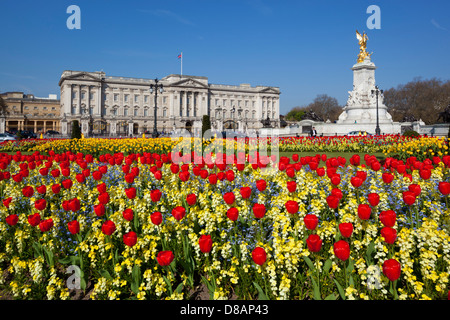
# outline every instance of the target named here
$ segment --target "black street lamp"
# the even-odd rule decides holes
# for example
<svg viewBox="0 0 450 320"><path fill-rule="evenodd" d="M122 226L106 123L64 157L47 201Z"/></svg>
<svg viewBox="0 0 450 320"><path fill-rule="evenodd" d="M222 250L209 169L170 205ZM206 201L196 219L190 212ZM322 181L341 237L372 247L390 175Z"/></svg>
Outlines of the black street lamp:
<svg viewBox="0 0 450 320"><path fill-rule="evenodd" d="M154 101L154 126L152 134L152 138L156 138L158 137L157 124L157 97L158 90L159 88L161 94L163 91L163 85L157 83L159 82L157 78L155 80L155 84L150 84L150 93L153 93L153 91L155 92Z"/></svg>
<svg viewBox="0 0 450 320"><path fill-rule="evenodd" d="M383 94L383 90L379 89L379 87L377 86L375 86L375 90L371 90L372 95L376 94L376 126L375 133L376 135L380 135L379 119L378 106L378 94Z"/></svg>

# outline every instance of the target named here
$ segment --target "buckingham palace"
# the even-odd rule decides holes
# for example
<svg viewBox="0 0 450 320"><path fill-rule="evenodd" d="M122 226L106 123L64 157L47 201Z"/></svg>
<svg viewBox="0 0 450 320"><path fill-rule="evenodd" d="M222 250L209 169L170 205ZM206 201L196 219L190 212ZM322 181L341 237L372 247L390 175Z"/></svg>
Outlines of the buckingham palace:
<svg viewBox="0 0 450 320"><path fill-rule="evenodd" d="M60 99L61 107L61 133L68 136L71 131L71 121L78 120L81 126L82 133L87 136L109 135L107 136L137 135L154 130L155 106L156 105L157 131L168 133L183 129L195 134L201 132L203 115L209 115L212 131L222 131L226 129L242 132L252 129L257 130L263 127L278 128L280 123L279 104L280 91L278 87L245 84L233 85L210 84L207 77L171 74L159 80L112 76L108 76L103 72L91 72L66 70L62 73L59 83L61 91ZM162 90L150 90L157 82Z"/></svg>

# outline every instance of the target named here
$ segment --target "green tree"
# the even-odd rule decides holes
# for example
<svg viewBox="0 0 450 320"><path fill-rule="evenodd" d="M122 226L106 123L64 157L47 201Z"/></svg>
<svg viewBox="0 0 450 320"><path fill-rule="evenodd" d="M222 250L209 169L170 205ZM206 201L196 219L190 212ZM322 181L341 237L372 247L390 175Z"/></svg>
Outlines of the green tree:
<svg viewBox="0 0 450 320"><path fill-rule="evenodd" d="M303 116L305 112L304 108L300 107L296 106L298 107L295 107L288 112L285 117L285 120L292 121L301 121Z"/></svg>
<svg viewBox="0 0 450 320"><path fill-rule="evenodd" d="M202 122L202 137L204 137L206 131L211 129L211 126L210 119L209 115L203 115Z"/></svg>
<svg viewBox="0 0 450 320"><path fill-rule="evenodd" d="M81 137L81 131L80 126L78 120L74 120L73 122L72 120L72 129L71 138L74 139L80 139Z"/></svg>

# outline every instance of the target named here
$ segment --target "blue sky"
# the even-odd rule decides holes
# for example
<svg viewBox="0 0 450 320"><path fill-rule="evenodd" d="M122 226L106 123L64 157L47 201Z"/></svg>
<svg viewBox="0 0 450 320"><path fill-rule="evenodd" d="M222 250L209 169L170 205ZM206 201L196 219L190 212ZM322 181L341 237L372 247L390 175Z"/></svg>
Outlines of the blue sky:
<svg viewBox="0 0 450 320"><path fill-rule="evenodd" d="M327 94L338 99L339 103L344 105L352 85L352 71L359 49L354 30L366 31L369 37L367 51L373 52L372 61L377 65L376 82L384 90L420 77L424 79L437 78L445 81L450 79L450 65L448 57L450 50L450 0L414 1L387 0L383 1L347 0L298 1L274 0L223 0L105 1L101 0L15 1L0 0L0 10L2 17L0 61L0 91L22 91L40 96L55 93L59 95L58 81L63 70L104 71L108 75L147 78L161 78L169 74L180 72L180 61L176 56L183 51L183 74L209 77L209 83L265 85L281 87L281 114L286 113L294 106L309 104L318 94ZM77 4L81 10L81 30L70 30L65 26L70 14L66 13L67 6ZM381 12L381 29L368 29L366 22L370 15L366 12L368 5L379 5Z"/></svg>

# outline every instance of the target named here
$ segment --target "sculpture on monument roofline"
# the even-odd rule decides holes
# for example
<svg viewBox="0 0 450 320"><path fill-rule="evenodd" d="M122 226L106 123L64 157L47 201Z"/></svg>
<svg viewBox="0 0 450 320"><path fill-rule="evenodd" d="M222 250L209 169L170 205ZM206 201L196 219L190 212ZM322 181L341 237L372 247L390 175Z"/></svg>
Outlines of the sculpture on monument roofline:
<svg viewBox="0 0 450 320"><path fill-rule="evenodd" d="M362 35L356 30L356 37L359 43L360 49L357 60L357 63L359 63L363 62L366 58L367 56L369 59L372 54L372 53L369 54L366 50L367 43L368 37L366 33L364 31Z"/></svg>
<svg viewBox="0 0 450 320"><path fill-rule="evenodd" d="M318 115L311 109L310 110L305 112L302 118L302 120L311 120L315 121L322 122L325 120Z"/></svg>

